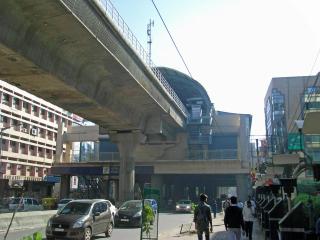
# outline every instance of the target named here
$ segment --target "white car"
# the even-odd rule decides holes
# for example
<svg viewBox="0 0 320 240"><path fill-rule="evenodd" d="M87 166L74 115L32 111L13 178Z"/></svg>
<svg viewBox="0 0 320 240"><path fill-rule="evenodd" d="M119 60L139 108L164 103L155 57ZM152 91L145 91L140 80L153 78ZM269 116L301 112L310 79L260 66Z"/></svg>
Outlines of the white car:
<svg viewBox="0 0 320 240"><path fill-rule="evenodd" d="M105 200L107 201L108 208L109 207L112 214L114 220L114 217L117 211L117 209L109 200Z"/></svg>
<svg viewBox="0 0 320 240"><path fill-rule="evenodd" d="M114 220L114 216L115 216L118 209L111 203L111 201L104 199L94 199L97 200L103 200L107 202L108 208L110 208L111 213L113 217Z"/></svg>
<svg viewBox="0 0 320 240"><path fill-rule="evenodd" d="M25 197L23 198L18 197L11 199L9 203L9 210L12 211L16 210L19 211L28 211L43 210L43 206L39 204L39 203L36 199L32 198Z"/></svg>

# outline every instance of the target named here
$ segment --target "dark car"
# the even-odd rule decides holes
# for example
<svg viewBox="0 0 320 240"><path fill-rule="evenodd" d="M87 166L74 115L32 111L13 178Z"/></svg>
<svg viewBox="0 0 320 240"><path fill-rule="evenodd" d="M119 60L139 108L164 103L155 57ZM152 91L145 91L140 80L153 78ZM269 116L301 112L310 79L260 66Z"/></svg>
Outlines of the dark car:
<svg viewBox="0 0 320 240"><path fill-rule="evenodd" d="M119 208L114 219L116 227L117 226L125 226L140 227L142 223L142 200L131 200L124 202ZM153 199L145 199L144 203L150 205L153 210L154 216L157 214L158 209L157 202Z"/></svg>
<svg viewBox="0 0 320 240"><path fill-rule="evenodd" d="M79 239L90 240L92 236L103 233L108 237L110 237L112 233L113 229L113 224L112 215L110 210L105 200L73 200L65 205L60 211L48 220L46 231L46 236L48 240L59 238L68 239Z"/></svg>

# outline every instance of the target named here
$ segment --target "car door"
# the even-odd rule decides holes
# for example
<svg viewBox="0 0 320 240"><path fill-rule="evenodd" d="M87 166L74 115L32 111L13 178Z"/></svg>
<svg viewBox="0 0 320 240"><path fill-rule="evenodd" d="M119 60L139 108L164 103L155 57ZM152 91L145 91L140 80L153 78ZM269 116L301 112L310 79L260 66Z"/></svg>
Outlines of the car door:
<svg viewBox="0 0 320 240"><path fill-rule="evenodd" d="M111 212L109 207L108 206L107 202L101 202L100 208L101 212L100 217L101 215L101 232L105 232L109 223L110 223L111 219Z"/></svg>
<svg viewBox="0 0 320 240"><path fill-rule="evenodd" d="M28 198L24 199L24 211L32 211L33 210L32 203L32 199Z"/></svg>
<svg viewBox="0 0 320 240"><path fill-rule="evenodd" d="M33 209L31 210L41 210L41 206L38 202L37 200L33 199L32 198L32 203Z"/></svg>
<svg viewBox="0 0 320 240"><path fill-rule="evenodd" d="M100 213L100 206L99 202L97 203L95 203L92 209L93 220L92 227L92 234L95 235L100 233L101 231L101 227L102 229L101 223L100 216L96 216L97 213Z"/></svg>

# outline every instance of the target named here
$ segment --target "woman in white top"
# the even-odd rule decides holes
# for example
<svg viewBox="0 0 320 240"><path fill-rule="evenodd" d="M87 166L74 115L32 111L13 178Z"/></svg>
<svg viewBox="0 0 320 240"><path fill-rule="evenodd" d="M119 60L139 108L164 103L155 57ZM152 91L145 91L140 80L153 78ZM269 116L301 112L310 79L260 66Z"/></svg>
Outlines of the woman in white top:
<svg viewBox="0 0 320 240"><path fill-rule="evenodd" d="M252 240L252 233L254 217L254 211L255 211L250 200L249 200L245 202L245 206L243 208L243 218L245 225L246 238L247 237L249 237L249 240Z"/></svg>

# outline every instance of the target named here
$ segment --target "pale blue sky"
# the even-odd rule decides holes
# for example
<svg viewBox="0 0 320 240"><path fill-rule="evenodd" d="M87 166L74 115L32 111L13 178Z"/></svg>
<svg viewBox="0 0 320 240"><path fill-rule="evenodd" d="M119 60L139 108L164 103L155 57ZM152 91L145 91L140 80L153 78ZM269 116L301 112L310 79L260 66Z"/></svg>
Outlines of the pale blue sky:
<svg viewBox="0 0 320 240"><path fill-rule="evenodd" d="M224 111L253 114L252 134L265 134L264 123L264 97L272 77L309 75L320 46L320 17L318 11L320 7L320 0L168 0L154 0L178 46L194 78L204 86L217 110ZM146 50L148 49L146 29L150 18L156 23L152 30L153 37L152 54L153 62L158 66L164 66L174 68L183 72L187 72L172 44L159 17L150 0L112 0L114 5ZM312 74L316 74L320 68L319 59L313 69Z"/></svg>

